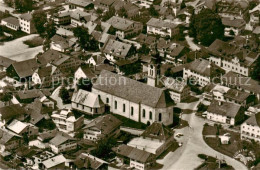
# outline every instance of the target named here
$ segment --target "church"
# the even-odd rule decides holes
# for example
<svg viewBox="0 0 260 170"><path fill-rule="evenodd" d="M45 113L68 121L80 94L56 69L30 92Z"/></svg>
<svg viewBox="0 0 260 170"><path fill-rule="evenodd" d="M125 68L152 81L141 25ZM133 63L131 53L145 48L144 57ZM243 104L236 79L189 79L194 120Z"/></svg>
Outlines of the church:
<svg viewBox="0 0 260 170"><path fill-rule="evenodd" d="M104 70L102 70L97 80L93 85L92 92L98 94L101 99L106 105L110 112L120 115L133 120L137 122L141 122L147 124L151 124L154 122L160 122L165 125L169 125L173 123L173 111L174 101L172 100L168 91L164 89L155 87L157 82L157 66L154 64L149 64L148 67L148 77L147 84L143 83L137 81L114 73Z"/></svg>

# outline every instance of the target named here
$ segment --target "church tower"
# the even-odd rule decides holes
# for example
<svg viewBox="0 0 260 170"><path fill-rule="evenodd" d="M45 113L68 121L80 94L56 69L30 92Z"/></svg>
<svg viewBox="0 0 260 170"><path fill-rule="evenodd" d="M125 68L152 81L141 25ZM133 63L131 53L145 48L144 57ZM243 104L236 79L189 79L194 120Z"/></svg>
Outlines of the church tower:
<svg viewBox="0 0 260 170"><path fill-rule="evenodd" d="M153 59L152 61L149 65L148 63L148 75L147 84L154 87L157 85L157 78L159 78L160 74L160 65L155 63L155 62Z"/></svg>

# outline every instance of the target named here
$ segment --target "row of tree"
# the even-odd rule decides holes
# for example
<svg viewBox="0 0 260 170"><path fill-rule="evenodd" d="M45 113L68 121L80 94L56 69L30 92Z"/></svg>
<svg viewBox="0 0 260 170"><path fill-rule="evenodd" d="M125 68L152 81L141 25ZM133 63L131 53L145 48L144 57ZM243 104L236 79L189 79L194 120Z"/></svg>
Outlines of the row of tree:
<svg viewBox="0 0 260 170"><path fill-rule="evenodd" d="M6 4L10 7L14 7L17 11L22 12L32 11L33 9L33 0L4 0L5 4Z"/></svg>

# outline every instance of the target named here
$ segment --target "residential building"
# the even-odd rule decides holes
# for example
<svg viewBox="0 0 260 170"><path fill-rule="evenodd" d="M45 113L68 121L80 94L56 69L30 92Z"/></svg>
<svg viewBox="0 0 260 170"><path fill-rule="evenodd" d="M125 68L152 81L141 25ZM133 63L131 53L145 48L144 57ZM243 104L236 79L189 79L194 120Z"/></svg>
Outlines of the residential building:
<svg viewBox="0 0 260 170"><path fill-rule="evenodd" d="M77 130L83 126L84 118L84 116L81 116L79 117L74 114L70 110L66 110L65 109L58 111L54 111L51 117L53 121L56 125L57 127L60 131L69 132L73 132Z"/></svg>
<svg viewBox="0 0 260 170"><path fill-rule="evenodd" d="M11 130L13 132L18 135L22 136L25 135L30 136L38 134L38 128L31 124L22 122L15 119L8 125L7 124L7 129Z"/></svg>
<svg viewBox="0 0 260 170"><path fill-rule="evenodd" d="M253 140L257 142L260 142L260 113L258 113L256 114L251 116L243 123L242 123L240 127L241 131L240 134L241 132L241 139L244 140L248 139L249 140Z"/></svg>
<svg viewBox="0 0 260 170"><path fill-rule="evenodd" d="M41 165L42 165L41 168L49 170L52 169L65 169L65 166L66 158L61 154L50 158L47 158L49 159L43 161Z"/></svg>
<svg viewBox="0 0 260 170"><path fill-rule="evenodd" d="M184 100L188 98L189 97L190 89L187 85L187 82L182 80L178 80L170 77L163 77L161 80L163 81L163 85L169 90L170 95L172 99L175 103L179 103Z"/></svg>
<svg viewBox="0 0 260 170"><path fill-rule="evenodd" d="M199 85L204 87L212 81L215 81L217 77L219 77L223 71L222 70L222 69L218 67L214 64L207 60L200 58L201 59L196 59L196 60L186 65L183 69L183 77L185 80L189 79L193 79L194 81L189 83L196 83ZM216 81L215 83L217 83Z"/></svg>
<svg viewBox="0 0 260 170"><path fill-rule="evenodd" d="M253 27L258 26L258 25L260 21L259 14L260 16L260 4L259 4L251 10L249 10L250 18L249 24Z"/></svg>
<svg viewBox="0 0 260 170"><path fill-rule="evenodd" d="M131 168L137 169L140 170L144 170L152 168L156 161L156 156L153 154L143 150L130 146L123 144L121 146L120 144L117 148L113 148L114 151L117 155L117 160L118 160L123 163L128 164L129 164Z"/></svg>
<svg viewBox="0 0 260 170"><path fill-rule="evenodd" d="M88 66L80 66L76 71L74 74L74 86L75 88L80 79L85 79L94 80L92 79L96 77L96 76L93 72L91 68Z"/></svg>
<svg viewBox="0 0 260 170"><path fill-rule="evenodd" d="M91 121L91 122L84 127L84 139L86 139L94 141L102 140L104 138L108 138L117 133L122 122L119 120L114 116L110 114L108 115L100 116Z"/></svg>
<svg viewBox="0 0 260 170"><path fill-rule="evenodd" d="M42 162L51 158L55 156L55 154L51 152L47 151L42 151L44 152L40 152L32 156L33 158L34 163L33 167L36 169L38 169L42 168Z"/></svg>
<svg viewBox="0 0 260 170"><path fill-rule="evenodd" d="M224 86L217 84L218 85L211 84L207 84L209 85L205 86L204 90L203 95L204 100L210 101L215 100L220 101L224 101L222 102L226 101L226 100L224 96L230 89L229 87Z"/></svg>
<svg viewBox="0 0 260 170"><path fill-rule="evenodd" d="M8 17L1 20L1 25L6 26L6 27L16 31L18 31L20 27L19 20L17 18L13 17Z"/></svg>
<svg viewBox="0 0 260 170"><path fill-rule="evenodd" d="M15 149L19 147L22 141L22 136L20 136L6 129L2 129L1 127L0 132L0 152L2 153L6 151L9 151Z"/></svg>
<svg viewBox="0 0 260 170"><path fill-rule="evenodd" d="M62 133L57 133L55 137L54 138L50 140L49 145L53 153L54 152L56 154L62 153L63 152L72 150L77 148L77 143L76 139L73 138L65 133L61 132Z"/></svg>
<svg viewBox="0 0 260 170"><path fill-rule="evenodd" d="M60 25L70 24L71 22L71 15L70 17L71 12L69 11L61 11L63 12L54 13L52 17L50 16L53 20L55 24Z"/></svg>
<svg viewBox="0 0 260 170"><path fill-rule="evenodd" d="M235 125L242 122L240 121L243 121L244 117L244 110L241 106L241 105L233 103L217 101L213 100L208 108L206 112L207 116L207 120L208 119L215 122L231 125Z"/></svg>
<svg viewBox="0 0 260 170"><path fill-rule="evenodd" d="M227 102L235 103L239 104L244 107L247 108L250 106L254 105L255 103L255 96L251 95L247 92L241 91L234 89L229 89L225 95L224 93L224 96Z"/></svg>
<svg viewBox="0 0 260 170"><path fill-rule="evenodd" d="M174 138L172 130L169 128L168 128L161 123L157 122L155 122L149 126L141 135L141 137L137 137L132 139L131 141L127 143L127 145L141 150L146 151L153 154L157 157L159 156L173 144Z"/></svg>
<svg viewBox="0 0 260 170"><path fill-rule="evenodd" d="M90 0L69 0L69 6L70 10L75 10L75 9L84 11L85 10L89 10L94 8L94 5L92 1Z"/></svg>
<svg viewBox="0 0 260 170"><path fill-rule="evenodd" d="M152 34L159 35L163 37L169 36L170 37L171 37L179 33L179 29L177 29L177 25L170 22L155 18L151 18L146 24L147 24L147 34Z"/></svg>
<svg viewBox="0 0 260 170"><path fill-rule="evenodd" d="M246 115L251 116L256 114L260 112L260 104L255 105L251 106L245 111L245 113Z"/></svg>
<svg viewBox="0 0 260 170"><path fill-rule="evenodd" d="M216 12L222 17L227 17L232 18L243 19L245 13L247 12L248 5L247 1L246 3L243 1L233 1L221 0L216 3Z"/></svg>
<svg viewBox="0 0 260 170"><path fill-rule="evenodd" d="M21 28L21 31L25 32L29 34L35 33L36 31L36 29L33 22L32 14L30 13L23 13L25 14L21 14L19 17L19 24Z"/></svg>
<svg viewBox="0 0 260 170"><path fill-rule="evenodd" d="M232 37L236 36L240 34L243 29L244 31L244 29L246 25L246 23L244 19L239 19L231 18L225 17L227 18L222 18L222 23L225 27L225 28L224 32L225 31L224 35L227 36Z"/></svg>
<svg viewBox="0 0 260 170"><path fill-rule="evenodd" d="M102 169L107 169L108 167L108 162L105 161L88 153L81 153L72 163L72 165L70 167L73 169L91 169L95 170Z"/></svg>
<svg viewBox="0 0 260 170"><path fill-rule="evenodd" d="M16 61L6 57L0 56L0 72L6 72L6 69L12 64L16 62Z"/></svg>
<svg viewBox="0 0 260 170"><path fill-rule="evenodd" d="M139 35L142 31L143 27L143 25L142 23L131 20L124 18L119 17L117 16L113 16L107 21L106 21L109 25L110 23L112 27L116 29L116 36L120 37L121 38L126 38L135 36Z"/></svg>
<svg viewBox="0 0 260 170"><path fill-rule="evenodd" d="M63 36L55 35L51 38L50 50L51 49L56 50L60 52L64 52L68 51L70 47L70 43L67 39L62 37Z"/></svg>
<svg viewBox="0 0 260 170"><path fill-rule="evenodd" d="M108 11L112 6L116 0L95 0L94 5L96 10L97 9L99 8L105 11Z"/></svg>
<svg viewBox="0 0 260 170"><path fill-rule="evenodd" d="M97 94L84 90L80 89L77 91L75 91L73 95L71 100L72 102L72 109L73 109L77 110L86 114L94 115L99 114L103 114L105 111L105 106L103 102Z"/></svg>
<svg viewBox="0 0 260 170"><path fill-rule="evenodd" d="M92 92L98 94L102 100L109 108L110 112L120 115L138 122L141 122L147 124L148 122L152 123L156 121L161 122L166 125L169 125L173 123L173 107L174 103L170 96L169 92L166 90L151 86L131 79L105 70L102 70L96 82L92 88ZM109 83L105 83L105 81L109 81Z"/></svg>
<svg viewBox="0 0 260 170"><path fill-rule="evenodd" d="M208 60L214 63L218 66L227 71L232 71L245 76L249 76L254 66L256 61L259 56L259 53L253 52L243 48L237 48L236 46L224 41L216 39L209 47L208 50L210 56Z"/></svg>
<svg viewBox="0 0 260 170"><path fill-rule="evenodd" d="M109 39L107 43L104 46L102 50L102 51L107 59L111 62L116 62L116 61L121 59L125 59L133 54L131 48L132 46L129 44L112 39Z"/></svg>
<svg viewBox="0 0 260 170"><path fill-rule="evenodd" d="M5 125L14 119L20 120L24 120L27 116L27 113L25 109L19 104L15 104L13 105L2 107L0 109L0 122L1 126Z"/></svg>

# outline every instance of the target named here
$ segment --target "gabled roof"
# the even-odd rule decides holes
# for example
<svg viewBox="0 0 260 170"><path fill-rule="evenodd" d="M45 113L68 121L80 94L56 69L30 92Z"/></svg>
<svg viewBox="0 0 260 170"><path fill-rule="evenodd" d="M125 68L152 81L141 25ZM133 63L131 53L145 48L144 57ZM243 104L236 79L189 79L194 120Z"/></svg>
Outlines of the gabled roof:
<svg viewBox="0 0 260 170"><path fill-rule="evenodd" d="M12 64L16 62L16 61L13 60L2 56L0 56L0 65L6 67L6 68L10 66Z"/></svg>
<svg viewBox="0 0 260 170"><path fill-rule="evenodd" d="M113 39L109 39L109 40L105 45L103 48L103 52L111 55L116 56L114 57L124 58L126 57L131 47L131 45L126 43L121 42Z"/></svg>
<svg viewBox="0 0 260 170"><path fill-rule="evenodd" d="M65 133L61 132L60 132L58 133L57 133L55 137L51 140L50 139L50 144L52 144L56 146L58 146L68 141L72 141L71 140L75 141L76 139L73 138Z"/></svg>
<svg viewBox="0 0 260 170"><path fill-rule="evenodd" d="M246 24L246 23L244 19L231 19L227 17L223 18L222 17L222 22L224 26L227 26L236 28L240 28Z"/></svg>
<svg viewBox="0 0 260 170"><path fill-rule="evenodd" d="M70 0L69 3L82 7L86 7L94 2L91 1L89 0Z"/></svg>
<svg viewBox="0 0 260 170"><path fill-rule="evenodd" d="M6 127L17 134L21 134L19 133L21 132L26 128L27 128L28 125L22 122L15 119Z"/></svg>
<svg viewBox="0 0 260 170"><path fill-rule="evenodd" d="M99 98L97 94L87 91L80 89L78 90L80 91L75 92L72 97L72 100L71 101L79 104L93 108L99 108L104 106L104 104L100 98Z"/></svg>
<svg viewBox="0 0 260 170"><path fill-rule="evenodd" d="M227 116L234 118L235 118L235 117L239 112L241 108L241 105L233 103L226 102L222 102L214 100L213 100L207 110L207 112L208 112L220 115Z"/></svg>
<svg viewBox="0 0 260 170"><path fill-rule="evenodd" d="M27 114L26 113L26 112L24 108L25 107L22 107L18 104L14 104L16 105L12 105L0 108L1 119L3 120L7 120L8 121L12 119L20 116L21 115Z"/></svg>
<svg viewBox="0 0 260 170"><path fill-rule="evenodd" d="M18 94L17 94L20 99L32 99L40 97L43 97L44 95L41 91L40 89L31 89L33 90L29 90L19 91Z"/></svg>
<svg viewBox="0 0 260 170"><path fill-rule="evenodd" d="M108 135L113 131L118 128L119 128L119 126L123 123L120 120L113 116L114 115L109 114L109 115L100 116L93 120L88 124L86 126L84 129L95 128L101 131L102 135Z"/></svg>
<svg viewBox="0 0 260 170"><path fill-rule="evenodd" d="M187 85L185 81L181 81L173 78L171 77L165 77L161 78L162 81L164 86L169 89L175 92L181 93L184 89L186 86Z"/></svg>
<svg viewBox="0 0 260 170"><path fill-rule="evenodd" d="M165 141L173 135L173 134L172 130L168 128L161 123L157 122L155 122L148 127L146 129L142 134L141 136L149 138L161 140Z"/></svg>
<svg viewBox="0 0 260 170"><path fill-rule="evenodd" d="M19 21L17 18L13 17L8 17L1 20L16 26L19 27L20 26Z"/></svg>
<svg viewBox="0 0 260 170"><path fill-rule="evenodd" d="M58 35L54 35L51 39L52 42L56 44L59 44L62 48L67 49L65 48L69 48L69 43L66 38L62 38L64 37Z"/></svg>
<svg viewBox="0 0 260 170"><path fill-rule="evenodd" d="M66 162L66 158L61 154L62 155L58 155L54 157L48 159L42 162L42 164L43 164L45 168L49 169L56 166Z"/></svg>
<svg viewBox="0 0 260 170"><path fill-rule="evenodd" d="M98 169L104 164L108 164L108 163L100 159L89 154L83 153L82 153L75 159L74 164L75 164L77 168L82 169L82 168L91 169ZM90 166L90 167L87 166L91 165Z"/></svg>
<svg viewBox="0 0 260 170"><path fill-rule="evenodd" d="M173 28L177 27L177 25L170 22L165 21L160 19L155 18L151 18L146 24L149 26L157 27L160 28L164 27L169 28Z"/></svg>
<svg viewBox="0 0 260 170"><path fill-rule="evenodd" d="M247 99L250 95L250 93L244 92L234 89L229 89L225 95L223 95L227 98L230 98L234 100L239 102L243 102L243 101L247 100Z"/></svg>
<svg viewBox="0 0 260 170"><path fill-rule="evenodd" d="M106 22L110 24L115 28L119 30L126 31L124 30L130 29L128 28L136 22L125 18L123 18L116 16L114 16L112 17Z"/></svg>
<svg viewBox="0 0 260 170"><path fill-rule="evenodd" d="M12 65L16 72L20 78L24 78L32 76L32 75L37 68L38 68L38 64L35 58L31 59L18 62L16 62L12 63Z"/></svg>
<svg viewBox="0 0 260 170"><path fill-rule="evenodd" d="M155 160L156 156L153 154L146 151L141 150L124 144L119 146L117 147L119 148L113 148L113 149L118 155L129 158L133 160L135 160L142 163L153 162L151 161Z"/></svg>
<svg viewBox="0 0 260 170"><path fill-rule="evenodd" d="M135 103L139 103L156 108L163 108L171 106L174 104L168 92L163 89L162 89L155 87L150 86L144 83L139 82L135 80L104 70L102 70L96 82L93 86L94 89L97 89L104 92L121 98ZM104 80L108 80L111 82L109 83L104 83Z"/></svg>
<svg viewBox="0 0 260 170"><path fill-rule="evenodd" d="M26 13L22 14L18 17L25 20L30 21L32 20L32 14L30 13Z"/></svg>
<svg viewBox="0 0 260 170"><path fill-rule="evenodd" d="M14 133L8 130L4 129L0 129L0 144L5 144L15 137L17 138L21 138L21 136L17 135Z"/></svg>
<svg viewBox="0 0 260 170"><path fill-rule="evenodd" d="M256 126L260 127L260 113L258 113L253 115L251 117L245 121L245 123L255 126Z"/></svg>

